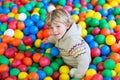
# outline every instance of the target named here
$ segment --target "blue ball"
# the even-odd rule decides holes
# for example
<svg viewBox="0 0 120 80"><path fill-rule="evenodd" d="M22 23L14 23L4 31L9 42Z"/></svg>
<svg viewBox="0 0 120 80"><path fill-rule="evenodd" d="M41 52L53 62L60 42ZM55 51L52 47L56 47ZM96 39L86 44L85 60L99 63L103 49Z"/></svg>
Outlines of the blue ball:
<svg viewBox="0 0 120 80"><path fill-rule="evenodd" d="M78 10L73 10L71 14L71 15L74 14L79 15L80 13L80 11Z"/></svg>
<svg viewBox="0 0 120 80"><path fill-rule="evenodd" d="M98 48L99 45L98 44L96 41L92 41L88 44L92 50L92 48Z"/></svg>
<svg viewBox="0 0 120 80"><path fill-rule="evenodd" d="M45 49L45 43L41 43L40 47L41 49Z"/></svg>
<svg viewBox="0 0 120 80"><path fill-rule="evenodd" d="M104 77L103 80L113 80L109 77Z"/></svg>
<svg viewBox="0 0 120 80"><path fill-rule="evenodd" d="M2 7L0 5L0 13L4 12L3 11Z"/></svg>
<svg viewBox="0 0 120 80"><path fill-rule="evenodd" d="M104 45L99 49L101 50L101 54L104 56L105 56L109 55L110 51L110 49L108 45Z"/></svg>
<svg viewBox="0 0 120 80"><path fill-rule="evenodd" d="M34 22L38 22L40 18L37 14L35 14L31 16L32 21Z"/></svg>
<svg viewBox="0 0 120 80"><path fill-rule="evenodd" d="M25 7L25 8L27 11L31 11L32 10L32 6L30 4L26 4Z"/></svg>
<svg viewBox="0 0 120 80"><path fill-rule="evenodd" d="M93 10L94 8L95 7L91 4L89 4L88 3L87 8Z"/></svg>
<svg viewBox="0 0 120 80"><path fill-rule="evenodd" d="M53 5L54 4L57 4L58 2L58 0L52 0Z"/></svg>
<svg viewBox="0 0 120 80"><path fill-rule="evenodd" d="M53 56L58 56L59 54L60 53L58 48L56 47L52 47L50 51L50 54Z"/></svg>
<svg viewBox="0 0 120 80"><path fill-rule="evenodd" d="M37 26L40 30L41 29L44 27L45 23L44 21L40 20L37 22Z"/></svg>
<svg viewBox="0 0 120 80"><path fill-rule="evenodd" d="M98 70L96 66L97 65L92 64L90 66L89 64L89 69L93 69L97 71Z"/></svg>
<svg viewBox="0 0 120 80"><path fill-rule="evenodd" d="M25 22L24 22L27 27L33 26L34 24L34 22L30 19L26 19Z"/></svg>
<svg viewBox="0 0 120 80"><path fill-rule="evenodd" d="M24 35L27 35L25 36L29 35L30 31L29 32L29 27L25 27L23 30Z"/></svg>
<svg viewBox="0 0 120 80"><path fill-rule="evenodd" d="M89 34L84 38L87 43L91 43L89 42L94 41L94 36L91 34Z"/></svg>
<svg viewBox="0 0 120 80"><path fill-rule="evenodd" d="M3 13L6 14L10 13L10 9L8 8L3 8Z"/></svg>
<svg viewBox="0 0 120 80"><path fill-rule="evenodd" d="M45 49L51 48L54 47L54 44L50 43L46 43L45 45Z"/></svg>
<svg viewBox="0 0 120 80"><path fill-rule="evenodd" d="M107 21L114 20L115 20L115 16L111 14L112 15L108 15L107 17Z"/></svg>
<svg viewBox="0 0 120 80"><path fill-rule="evenodd" d="M107 10L102 8L102 9L99 10L99 12L100 12L102 16L107 16L108 15L108 11Z"/></svg>
<svg viewBox="0 0 120 80"><path fill-rule="evenodd" d="M109 16L111 14L113 14L114 9L113 8L109 8L108 11Z"/></svg>
<svg viewBox="0 0 120 80"><path fill-rule="evenodd" d="M40 80L42 80L46 77L46 73L44 71L40 70L37 71L37 72L40 78Z"/></svg>
<svg viewBox="0 0 120 80"><path fill-rule="evenodd" d="M37 34L39 30L37 26L31 26L30 29L29 29L31 34Z"/></svg>
<svg viewBox="0 0 120 80"><path fill-rule="evenodd" d="M32 41L33 43L36 39L36 35L32 34L30 35L29 35L32 39Z"/></svg>
<svg viewBox="0 0 120 80"><path fill-rule="evenodd" d="M12 19L13 20L15 19L13 17L9 17L8 20L9 23Z"/></svg>

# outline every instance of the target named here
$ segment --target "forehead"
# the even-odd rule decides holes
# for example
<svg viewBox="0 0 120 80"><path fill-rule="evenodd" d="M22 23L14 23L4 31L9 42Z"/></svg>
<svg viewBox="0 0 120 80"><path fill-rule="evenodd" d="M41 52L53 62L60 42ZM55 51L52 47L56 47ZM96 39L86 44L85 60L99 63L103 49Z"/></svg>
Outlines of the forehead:
<svg viewBox="0 0 120 80"><path fill-rule="evenodd" d="M60 21L55 20L51 22L51 25L64 25L64 23Z"/></svg>

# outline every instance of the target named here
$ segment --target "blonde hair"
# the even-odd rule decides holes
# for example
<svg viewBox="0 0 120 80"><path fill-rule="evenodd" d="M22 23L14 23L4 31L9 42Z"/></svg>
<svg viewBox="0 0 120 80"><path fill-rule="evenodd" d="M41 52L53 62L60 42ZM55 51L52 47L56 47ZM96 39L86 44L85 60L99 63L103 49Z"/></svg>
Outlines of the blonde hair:
<svg viewBox="0 0 120 80"><path fill-rule="evenodd" d="M60 9L56 9L49 13L46 19L46 24L48 27L51 26L52 21L60 22L66 25L71 25L73 22L73 20L69 13L65 10L61 8Z"/></svg>

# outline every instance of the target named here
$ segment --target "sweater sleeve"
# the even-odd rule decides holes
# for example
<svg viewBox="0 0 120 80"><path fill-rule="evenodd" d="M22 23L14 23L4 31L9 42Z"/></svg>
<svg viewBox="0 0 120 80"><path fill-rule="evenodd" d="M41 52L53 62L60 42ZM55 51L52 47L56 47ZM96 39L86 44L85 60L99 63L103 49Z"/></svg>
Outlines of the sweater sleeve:
<svg viewBox="0 0 120 80"><path fill-rule="evenodd" d="M48 41L54 44L56 43L56 42L53 36L50 36L48 39Z"/></svg>

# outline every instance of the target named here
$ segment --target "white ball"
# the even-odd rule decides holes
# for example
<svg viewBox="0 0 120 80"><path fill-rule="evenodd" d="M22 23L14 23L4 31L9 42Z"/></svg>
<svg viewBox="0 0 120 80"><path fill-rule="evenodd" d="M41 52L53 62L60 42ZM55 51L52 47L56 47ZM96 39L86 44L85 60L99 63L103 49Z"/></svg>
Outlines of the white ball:
<svg viewBox="0 0 120 80"><path fill-rule="evenodd" d="M7 29L4 33L4 35L9 35L7 36L13 37L14 35L14 30L12 29Z"/></svg>
<svg viewBox="0 0 120 80"><path fill-rule="evenodd" d="M78 68L72 68L70 71L70 76L73 77L77 69Z"/></svg>
<svg viewBox="0 0 120 80"><path fill-rule="evenodd" d="M48 11L49 13L56 9L54 5L50 5L49 7L48 5Z"/></svg>
<svg viewBox="0 0 120 80"><path fill-rule="evenodd" d="M22 21L26 20L27 16L25 13L20 13L18 17L18 19Z"/></svg>

